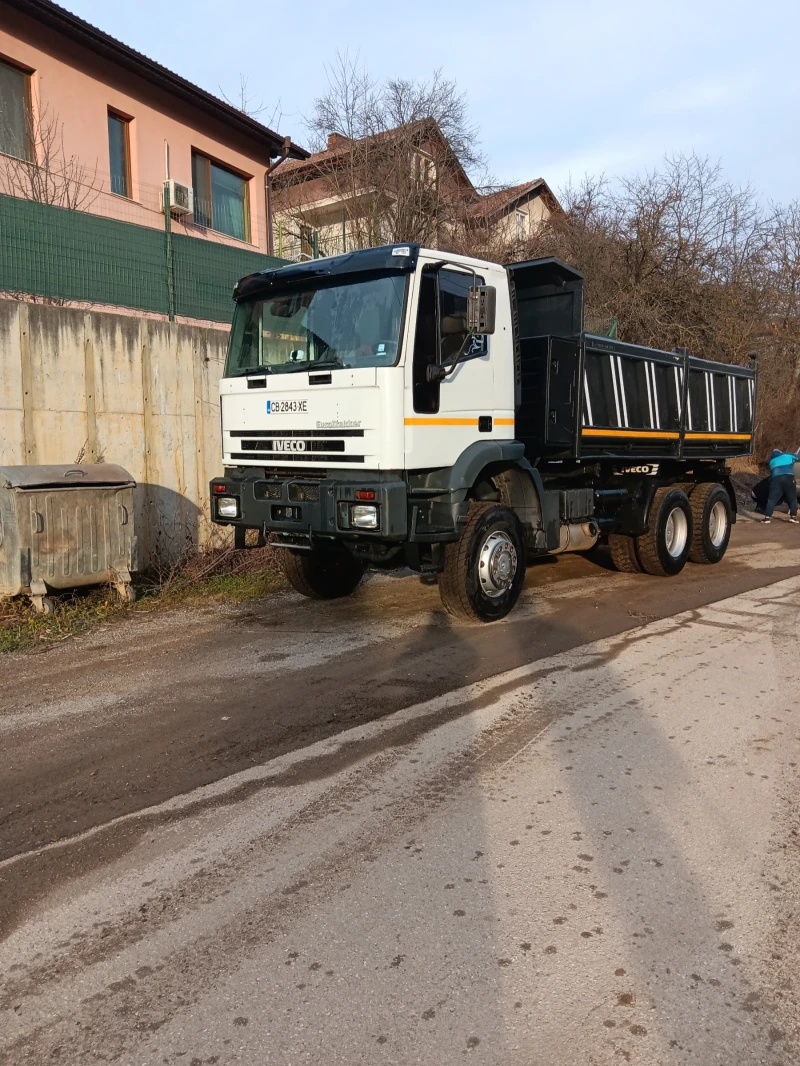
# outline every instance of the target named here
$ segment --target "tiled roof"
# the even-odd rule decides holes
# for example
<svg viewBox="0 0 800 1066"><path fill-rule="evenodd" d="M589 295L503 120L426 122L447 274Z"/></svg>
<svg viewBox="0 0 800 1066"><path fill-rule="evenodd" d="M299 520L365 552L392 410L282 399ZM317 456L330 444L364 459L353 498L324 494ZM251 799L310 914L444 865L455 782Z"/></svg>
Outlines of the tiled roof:
<svg viewBox="0 0 800 1066"><path fill-rule="evenodd" d="M388 143L396 139L403 130L402 126L390 130L382 131L370 136L358 139L351 139L337 133L329 135L327 148L321 151L309 154L305 159L288 159L275 174L275 181L285 181L290 174L298 175L305 171L317 172L327 164L346 158L353 144ZM411 127L419 127L421 132L425 126L436 125L432 120L418 120Z"/></svg>
<svg viewBox="0 0 800 1066"><path fill-rule="evenodd" d="M124 68L213 117L255 142L273 156L278 155L283 145L283 137L231 105L197 86L71 13L51 0L2 0L5 7L10 7L119 66ZM289 154L298 160L309 154L302 148L292 143Z"/></svg>
<svg viewBox="0 0 800 1066"><path fill-rule="evenodd" d="M549 190L545 181L541 177L531 181L484 195L473 205L472 213L489 221L500 216L505 211L524 198L530 193L542 188Z"/></svg>

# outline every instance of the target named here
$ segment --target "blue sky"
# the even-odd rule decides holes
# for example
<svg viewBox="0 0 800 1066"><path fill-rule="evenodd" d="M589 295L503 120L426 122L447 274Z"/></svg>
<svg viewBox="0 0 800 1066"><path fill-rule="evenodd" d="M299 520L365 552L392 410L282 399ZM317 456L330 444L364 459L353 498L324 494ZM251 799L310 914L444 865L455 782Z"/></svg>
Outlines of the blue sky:
<svg viewBox="0 0 800 1066"><path fill-rule="evenodd" d="M59 0L70 10L210 91L237 95L240 73L247 76L251 94L271 108L281 101L280 131L303 144L303 119L326 84L325 64L340 50L357 54L375 77L395 75L425 79L438 67L466 92L494 176L508 182L542 176L555 188L586 173L626 174L655 166L666 153L694 151L720 160L730 180L752 183L762 198L787 201L800 195L800 0L671 0L575 0L571 3L513 0L426 0L274 3L266 0L140 0L134 4L111 0Z"/></svg>

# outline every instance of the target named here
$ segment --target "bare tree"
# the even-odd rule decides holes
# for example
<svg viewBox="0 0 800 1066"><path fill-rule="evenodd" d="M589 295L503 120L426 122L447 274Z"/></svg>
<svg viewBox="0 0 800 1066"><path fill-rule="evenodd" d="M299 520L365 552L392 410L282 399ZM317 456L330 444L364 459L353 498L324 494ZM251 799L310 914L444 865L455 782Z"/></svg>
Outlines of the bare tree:
<svg viewBox="0 0 800 1066"><path fill-rule="evenodd" d="M280 99L270 111L262 100L257 98L250 90L248 76L240 72L238 91L233 99L227 95L223 89L219 87L220 94L226 103L252 118L260 119L267 126L273 128L279 128L283 118L282 105ZM265 116L262 120L261 116Z"/></svg>
<svg viewBox="0 0 800 1066"><path fill-rule="evenodd" d="M307 124L312 148L321 154L319 160L307 167L308 181L288 181L289 171L276 176L276 186L282 190L283 207L299 225L336 226L339 214L350 247L366 247L377 243L410 240L447 247L463 211L463 205L476 197L468 172L478 172L483 165L476 129L469 121L466 101L453 82L436 72L427 82L396 78L377 83L357 60L340 53L328 71L328 91L317 100ZM335 204L329 218L319 211L318 204L323 200Z"/></svg>
<svg viewBox="0 0 800 1066"><path fill-rule="evenodd" d="M557 255L585 273L587 322L591 328L615 319L621 339L663 347L682 346L710 358L743 363L755 352L760 358L759 442L764 449L777 439L800 440L800 205L764 208L750 187L739 188L726 180L719 165L697 155L668 157L656 171L617 180L589 177L559 193L564 212L554 214L526 245L525 256Z"/></svg>
<svg viewBox="0 0 800 1066"><path fill-rule="evenodd" d="M63 124L56 113L47 106L40 105L30 109L23 136L24 153L18 157L9 155L0 156L0 192L40 203L76 210L87 210L102 192L97 165L91 169L81 163L77 156L66 154L63 135Z"/></svg>

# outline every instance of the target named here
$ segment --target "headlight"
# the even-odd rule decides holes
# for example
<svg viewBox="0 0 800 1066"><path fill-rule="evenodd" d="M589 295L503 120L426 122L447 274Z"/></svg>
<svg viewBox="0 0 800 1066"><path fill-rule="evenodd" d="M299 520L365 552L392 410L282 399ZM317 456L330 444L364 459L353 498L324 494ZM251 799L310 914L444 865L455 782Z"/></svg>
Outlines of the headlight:
<svg viewBox="0 0 800 1066"><path fill-rule="evenodd" d="M374 505L353 505L350 510L350 517L352 526L357 528L375 530L379 528L378 515L378 508Z"/></svg>
<svg viewBox="0 0 800 1066"><path fill-rule="evenodd" d="M217 511L218 517L225 518L234 518L238 517L239 511L239 504L237 498L228 496L217 497Z"/></svg>

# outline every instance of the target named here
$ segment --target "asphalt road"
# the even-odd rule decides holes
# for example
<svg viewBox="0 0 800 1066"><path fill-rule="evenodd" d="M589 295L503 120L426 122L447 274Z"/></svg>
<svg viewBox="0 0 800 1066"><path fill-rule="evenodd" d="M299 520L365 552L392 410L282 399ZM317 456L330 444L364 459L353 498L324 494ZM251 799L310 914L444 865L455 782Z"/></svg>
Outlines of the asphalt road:
<svg viewBox="0 0 800 1066"><path fill-rule="evenodd" d="M689 567L673 581L614 574L602 559L566 558L531 569L521 607L504 623L476 629L451 627L435 592L412 577L372 579L350 601L316 606L287 593L250 608L139 617L43 653L5 657L0 705L0 1063L33 1063L363 1063L678 1064L799 1062L796 990L797 781L800 741L794 721L800 627L800 536L793 526L740 523L726 561L718 567Z"/></svg>

